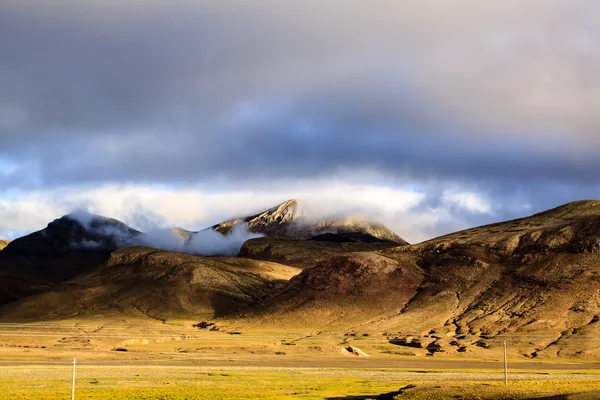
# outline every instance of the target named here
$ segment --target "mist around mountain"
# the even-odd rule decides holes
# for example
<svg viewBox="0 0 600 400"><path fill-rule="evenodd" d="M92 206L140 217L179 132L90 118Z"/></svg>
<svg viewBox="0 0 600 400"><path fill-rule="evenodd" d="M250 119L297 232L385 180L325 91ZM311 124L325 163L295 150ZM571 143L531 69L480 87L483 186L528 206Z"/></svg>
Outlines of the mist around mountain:
<svg viewBox="0 0 600 400"><path fill-rule="evenodd" d="M328 241L357 242L387 242L399 244L407 244L404 240L380 223L369 221L362 217L312 215L304 210L298 200L290 200L256 215L229 220L199 231L189 231L182 228L171 228L140 232L117 220L80 211L66 215L52 222L44 229L13 241L5 254L15 255L21 253L50 254L54 256L73 250L96 252L109 252L128 246L142 246L197 255L216 256L236 256L245 241L250 239L265 236L299 240L310 239Z"/></svg>

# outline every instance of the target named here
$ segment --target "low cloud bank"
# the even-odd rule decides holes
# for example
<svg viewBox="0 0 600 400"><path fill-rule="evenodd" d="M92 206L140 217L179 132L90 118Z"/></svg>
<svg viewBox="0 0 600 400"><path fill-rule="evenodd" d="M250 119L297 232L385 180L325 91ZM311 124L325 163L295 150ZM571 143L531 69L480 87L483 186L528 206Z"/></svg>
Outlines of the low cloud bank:
<svg viewBox="0 0 600 400"><path fill-rule="evenodd" d="M211 229L204 230L197 233L192 236L189 242L184 248L189 252L193 254L206 255L217 255L236 256L245 241L254 238L262 237L265 235L249 232L246 224L237 224L229 235L226 236Z"/></svg>
<svg viewBox="0 0 600 400"><path fill-rule="evenodd" d="M245 241L253 238L262 237L263 235L249 232L246 224L237 224L229 235L224 235L211 229L191 233L189 238L181 238L177 236L170 230L157 230L149 232L134 239L136 245L141 245L169 251L173 251L197 255L210 256L236 256Z"/></svg>

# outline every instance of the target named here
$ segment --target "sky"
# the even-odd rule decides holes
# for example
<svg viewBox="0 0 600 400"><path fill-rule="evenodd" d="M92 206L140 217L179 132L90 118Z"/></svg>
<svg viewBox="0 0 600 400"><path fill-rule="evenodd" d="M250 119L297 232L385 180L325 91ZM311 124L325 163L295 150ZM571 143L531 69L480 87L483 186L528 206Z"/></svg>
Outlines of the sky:
<svg viewBox="0 0 600 400"><path fill-rule="evenodd" d="M600 2L571 0L468 1L322 0L122 1L4 0L0 2L0 238L11 239L46 226L48 222L74 210L84 210L119 219L141 230L175 226L196 230L222 220L263 210L291 198L299 198L326 213L360 214L381 221L412 243L460 229L524 216L571 201L600 198L600 46Z"/></svg>

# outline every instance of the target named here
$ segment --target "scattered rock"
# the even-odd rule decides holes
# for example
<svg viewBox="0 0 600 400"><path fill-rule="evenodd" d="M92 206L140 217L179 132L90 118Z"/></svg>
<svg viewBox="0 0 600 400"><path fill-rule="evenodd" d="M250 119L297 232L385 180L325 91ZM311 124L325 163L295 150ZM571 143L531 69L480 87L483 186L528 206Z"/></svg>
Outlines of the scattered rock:
<svg viewBox="0 0 600 400"><path fill-rule="evenodd" d="M358 348L354 346L347 346L343 348L344 351L352 355L360 357L368 357L368 354L364 352Z"/></svg>
<svg viewBox="0 0 600 400"><path fill-rule="evenodd" d="M200 329L207 329L211 328L212 331L212 327L215 327L215 323L206 321L202 321L198 323L193 325L193 327Z"/></svg>

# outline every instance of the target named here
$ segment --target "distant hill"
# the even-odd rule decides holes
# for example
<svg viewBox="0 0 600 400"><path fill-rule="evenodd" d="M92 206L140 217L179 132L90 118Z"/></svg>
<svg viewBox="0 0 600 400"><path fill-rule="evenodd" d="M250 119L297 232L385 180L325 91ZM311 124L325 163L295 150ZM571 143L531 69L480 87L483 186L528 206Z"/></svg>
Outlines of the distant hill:
<svg viewBox="0 0 600 400"><path fill-rule="evenodd" d="M4 249L10 242L9 240L0 240L0 251Z"/></svg>
<svg viewBox="0 0 600 400"><path fill-rule="evenodd" d="M247 224L247 228L250 232L263 234L266 236L287 239L297 239L302 240L315 238L316 240L346 242L390 242L403 245L408 243L403 239L380 223L368 220L362 217L313 217L305 211L298 200L292 199L258 214L246 217L229 220L210 227L214 230L224 234L229 234L236 225Z"/></svg>

